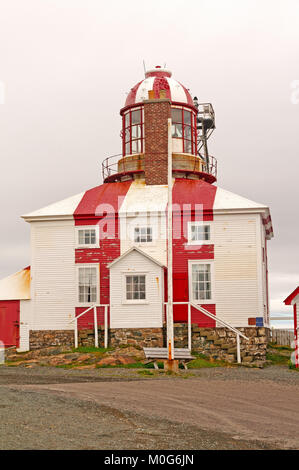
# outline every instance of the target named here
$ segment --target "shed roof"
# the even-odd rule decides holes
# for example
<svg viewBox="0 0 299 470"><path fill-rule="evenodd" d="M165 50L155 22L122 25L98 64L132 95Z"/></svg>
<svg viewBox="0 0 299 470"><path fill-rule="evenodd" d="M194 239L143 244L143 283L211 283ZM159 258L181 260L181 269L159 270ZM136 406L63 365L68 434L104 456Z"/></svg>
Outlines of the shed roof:
<svg viewBox="0 0 299 470"><path fill-rule="evenodd" d="M299 296L299 286L297 287L296 287L294 291L284 300L284 303L287 305L291 305L293 300L298 296Z"/></svg>
<svg viewBox="0 0 299 470"><path fill-rule="evenodd" d="M22 270L7 277L1 280L0 281L0 300L23 300L30 299L30 265Z"/></svg>

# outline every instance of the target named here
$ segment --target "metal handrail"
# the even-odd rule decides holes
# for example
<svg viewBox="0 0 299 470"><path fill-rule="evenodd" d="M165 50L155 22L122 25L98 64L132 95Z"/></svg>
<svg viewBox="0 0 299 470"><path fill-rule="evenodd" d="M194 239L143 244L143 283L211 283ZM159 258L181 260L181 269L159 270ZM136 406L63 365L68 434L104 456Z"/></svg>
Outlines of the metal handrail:
<svg viewBox="0 0 299 470"><path fill-rule="evenodd" d="M205 315L213 319L224 327L228 328L236 334L237 342L237 363L241 363L240 340L241 335L246 341L250 339L246 336L236 328L232 326L228 323L221 319L204 308L194 303L194 302L189 301L187 302L173 302L173 305L188 305L188 348L190 351L192 346L191 331L191 306L199 311ZM165 305L168 305L168 302L164 302Z"/></svg>
<svg viewBox="0 0 299 470"><path fill-rule="evenodd" d="M104 317L104 347L107 348L108 346L108 310L109 304L97 304L95 303L82 312L77 316L74 317L69 323L69 324L75 322L75 331L74 329L75 335L75 348L78 348L78 319L82 316L88 312L93 309L94 311L94 321L95 341L95 347L99 347L98 336L97 312L97 307L103 307L105 308Z"/></svg>
<svg viewBox="0 0 299 470"><path fill-rule="evenodd" d="M232 331L236 334L242 336L244 339L249 340L249 338L247 337L237 329L236 328L231 326L231 325L210 312L202 307L192 302L190 302L191 306L195 308L200 311L200 312L213 319L225 327L229 328Z"/></svg>
<svg viewBox="0 0 299 470"><path fill-rule="evenodd" d="M126 157L122 157L122 165L121 172L118 166L118 163L123 154L116 154L105 158L102 163L102 177L103 181L104 181L111 176L120 173L125 173L127 168L129 172L133 170L126 167ZM209 154L209 163L207 163L202 155L199 153L194 157L200 158L202 162L204 172L213 176L217 179L217 159L213 156ZM179 168L173 168L173 170L179 170ZM174 163L179 161L177 158Z"/></svg>

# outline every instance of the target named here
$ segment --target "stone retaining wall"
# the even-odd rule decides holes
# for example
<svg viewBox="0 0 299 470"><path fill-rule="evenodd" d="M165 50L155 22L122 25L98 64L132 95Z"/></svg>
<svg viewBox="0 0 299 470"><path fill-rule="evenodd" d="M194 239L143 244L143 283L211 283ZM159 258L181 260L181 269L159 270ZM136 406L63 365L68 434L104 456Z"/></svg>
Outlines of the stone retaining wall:
<svg viewBox="0 0 299 470"><path fill-rule="evenodd" d="M236 334L227 328L201 328L196 325L192 325L192 349L194 352L201 353L216 360L224 360L230 362L235 362L237 350L236 345ZM108 344L112 347L128 344L141 347L166 347L166 327L161 328L109 329L108 336ZM270 329L262 327L240 327L239 330L250 340L240 339L242 362L251 363L256 363L266 361L266 356L267 344L270 338ZM74 331L48 331L30 331L30 349L36 349L44 347L65 345L66 346L74 346ZM179 324L175 323L174 327L175 347L180 348L188 348L188 329L187 324L183 323ZM94 346L94 330L86 330L78 331L78 340L79 346ZM104 347L104 329L102 325L98 330L99 344L100 347Z"/></svg>
<svg viewBox="0 0 299 470"><path fill-rule="evenodd" d="M165 329L161 328L144 328L142 329L136 328L134 329L109 329L108 334L108 342L109 346L114 347L128 344L141 347L163 347L164 341L164 336ZM79 330L78 335L78 342L80 346L94 346L94 330ZM102 326L98 331L99 346L104 348L104 330Z"/></svg>
<svg viewBox="0 0 299 470"><path fill-rule="evenodd" d="M74 330L30 330L29 337L29 342L30 350L43 348L51 346L69 346L74 347Z"/></svg>
<svg viewBox="0 0 299 470"><path fill-rule="evenodd" d="M164 328L145 328L141 329L135 328L137 329L109 329L109 344L113 347L120 345L127 344L144 347L163 347L164 341Z"/></svg>
<svg viewBox="0 0 299 470"><path fill-rule="evenodd" d="M224 360L230 362L235 362L237 349L236 344L236 334L228 328L201 328L196 325L192 325L192 350L210 357L216 360ZM237 329L250 339L248 341L240 337L240 346L242 362L252 363L253 362L266 361L266 356L267 344L270 338L270 329L262 327L239 327ZM188 329L186 324L174 324L175 347L180 348L187 347L188 342Z"/></svg>

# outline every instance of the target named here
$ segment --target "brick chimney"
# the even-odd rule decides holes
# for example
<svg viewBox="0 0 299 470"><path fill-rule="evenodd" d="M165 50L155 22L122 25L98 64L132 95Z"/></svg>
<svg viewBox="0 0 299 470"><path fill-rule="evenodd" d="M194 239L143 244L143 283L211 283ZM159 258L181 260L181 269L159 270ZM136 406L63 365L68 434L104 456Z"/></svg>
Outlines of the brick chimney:
<svg viewBox="0 0 299 470"><path fill-rule="evenodd" d="M171 116L171 101L166 98L166 93L164 90L160 90L159 98L155 100L155 94L154 90L148 91L149 99L144 101L144 115L145 149L144 163L145 181L147 185L156 185L167 184L168 163L168 120Z"/></svg>

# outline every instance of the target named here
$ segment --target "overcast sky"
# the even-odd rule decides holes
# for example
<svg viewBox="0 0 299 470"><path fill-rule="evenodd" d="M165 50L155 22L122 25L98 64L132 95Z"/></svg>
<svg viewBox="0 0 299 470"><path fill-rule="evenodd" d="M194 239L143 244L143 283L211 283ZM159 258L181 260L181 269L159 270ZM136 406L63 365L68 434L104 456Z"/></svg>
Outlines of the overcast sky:
<svg viewBox="0 0 299 470"><path fill-rule="evenodd" d="M0 102L0 154L1 158L0 191L2 229L0 233L0 278L8 275L29 264L29 226L19 216L102 183L99 164L106 156L121 152L119 112L131 87L143 78L143 59L147 68L166 63L175 78L183 83L202 102L211 102L215 108L217 128L210 140L210 151L218 160L218 186L270 206L275 236L269 243L270 292L272 313L284 312L291 313L290 308L283 308L282 300L299 284L298 216L299 152L298 124L299 120L299 0L129 0L125 1L75 0L0 0ZM3 103L3 85L6 90Z"/></svg>

